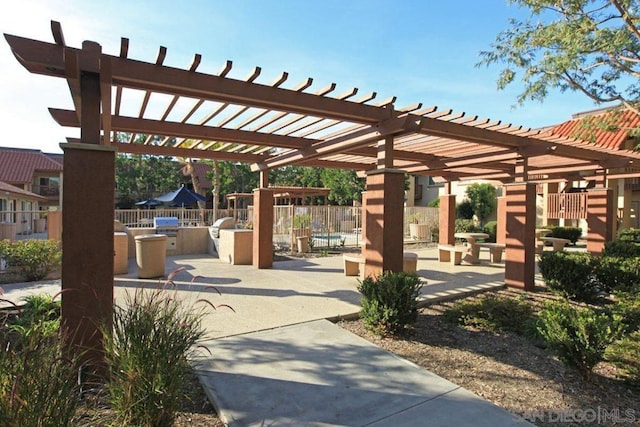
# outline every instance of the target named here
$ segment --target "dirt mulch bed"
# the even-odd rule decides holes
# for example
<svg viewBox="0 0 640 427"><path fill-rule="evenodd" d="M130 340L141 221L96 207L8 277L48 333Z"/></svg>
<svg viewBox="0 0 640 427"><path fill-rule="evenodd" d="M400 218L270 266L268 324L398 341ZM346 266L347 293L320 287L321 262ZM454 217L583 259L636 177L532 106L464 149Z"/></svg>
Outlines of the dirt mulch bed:
<svg viewBox="0 0 640 427"><path fill-rule="evenodd" d="M458 326L444 320L441 314L455 303L448 302L421 309L418 320L414 327L405 331L399 338L382 338L368 331L362 321L341 321L340 326L456 384L461 386L511 412L522 416L540 426L598 425L590 420L594 417L604 425L615 425L611 420L612 415L618 418L618 425L640 425L640 393L616 378L616 367L607 363L602 363L597 366L591 382L584 381L575 370L566 367L540 344L528 338L509 333L491 333ZM527 293L527 298L537 307L552 296L545 292ZM510 288L491 293L500 296L522 298L522 292Z"/></svg>

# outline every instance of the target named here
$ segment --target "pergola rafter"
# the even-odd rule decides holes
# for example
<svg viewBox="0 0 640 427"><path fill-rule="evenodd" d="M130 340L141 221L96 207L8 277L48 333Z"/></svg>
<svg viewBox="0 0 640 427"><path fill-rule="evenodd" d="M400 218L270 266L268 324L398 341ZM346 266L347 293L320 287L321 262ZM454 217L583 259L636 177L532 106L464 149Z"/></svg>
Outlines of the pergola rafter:
<svg viewBox="0 0 640 427"><path fill-rule="evenodd" d="M76 110L50 109L53 118L63 126L81 127L80 69L99 72L102 95L102 141L106 146L112 142L120 151L181 156L190 158L229 159L253 164L254 170L266 170L291 164L332 165L355 170L370 170L379 167L379 144L393 142L393 167L412 173L444 177L463 176L476 172L481 176L503 176L514 173L515 163L526 157L529 173L540 176L555 175L564 171L569 175L574 172L565 165L580 166L583 176L589 176L600 168L629 168L631 174L638 171L633 166L640 163L640 154L628 151L614 151L568 138L549 135L543 132L433 106L421 109L421 104L395 109L395 97L374 103L376 92L356 97L359 89L353 88L331 97L338 85L332 83L309 93L314 80L309 78L289 89L285 88L288 76L285 71L268 84L257 83L262 71L258 66L244 79L237 80L228 77L234 65L229 60L215 76L198 72L202 57L197 53L188 68L183 70L164 65L167 49L161 46L154 62L148 63L128 58L129 40L122 38L119 56L103 54L98 44L87 42L79 49L68 47L65 43L60 24L52 23L53 44L9 35L5 36L18 60L31 72L65 78L69 85ZM142 99L134 117L123 115L121 106L124 94L129 90L142 91ZM146 117L154 102L153 93L170 95L157 119ZM171 115L179 114L177 106L185 100L192 100L192 105L176 120L170 120ZM132 134L128 142L116 142L115 132L126 132ZM134 142L135 135L147 135L142 144ZM216 103L207 111L203 111L206 101Z"/></svg>

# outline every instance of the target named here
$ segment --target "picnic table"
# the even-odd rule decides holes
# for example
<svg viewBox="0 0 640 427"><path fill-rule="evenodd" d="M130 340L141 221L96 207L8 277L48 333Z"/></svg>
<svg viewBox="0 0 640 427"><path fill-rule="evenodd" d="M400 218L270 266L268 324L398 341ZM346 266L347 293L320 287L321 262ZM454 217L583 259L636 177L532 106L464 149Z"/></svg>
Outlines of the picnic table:
<svg viewBox="0 0 640 427"><path fill-rule="evenodd" d="M479 239L486 239L490 237L487 233L462 232L453 234L455 238L466 240L468 248L468 254L464 260L470 263L475 264L479 263L479 252L480 248L476 242Z"/></svg>

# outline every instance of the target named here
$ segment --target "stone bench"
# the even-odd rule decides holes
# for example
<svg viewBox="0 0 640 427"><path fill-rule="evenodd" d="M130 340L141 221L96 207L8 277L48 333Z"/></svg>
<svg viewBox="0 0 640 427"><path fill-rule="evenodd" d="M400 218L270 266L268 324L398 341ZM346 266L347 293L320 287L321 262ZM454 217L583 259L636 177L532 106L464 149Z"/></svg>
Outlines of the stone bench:
<svg viewBox="0 0 640 427"><path fill-rule="evenodd" d="M343 254L344 270L346 276L359 276L364 279L364 259L361 255L347 254ZM418 256L416 253L406 252L403 255L403 271L407 273L416 273Z"/></svg>
<svg viewBox="0 0 640 427"><path fill-rule="evenodd" d="M460 246L456 246L443 244L438 244L438 260L441 262L450 262L454 265L460 265L462 260L462 255L468 251L468 248Z"/></svg>
<svg viewBox="0 0 640 427"><path fill-rule="evenodd" d="M541 237L542 242L547 242L551 243L553 247L553 251L562 251L566 245L570 244L571 242L570 240L561 238L549 237Z"/></svg>
<svg viewBox="0 0 640 427"><path fill-rule="evenodd" d="M481 248L488 248L490 255L490 262L497 263L501 262L502 258L502 254L505 249L505 245L497 243L484 242L482 243L476 243L477 246Z"/></svg>

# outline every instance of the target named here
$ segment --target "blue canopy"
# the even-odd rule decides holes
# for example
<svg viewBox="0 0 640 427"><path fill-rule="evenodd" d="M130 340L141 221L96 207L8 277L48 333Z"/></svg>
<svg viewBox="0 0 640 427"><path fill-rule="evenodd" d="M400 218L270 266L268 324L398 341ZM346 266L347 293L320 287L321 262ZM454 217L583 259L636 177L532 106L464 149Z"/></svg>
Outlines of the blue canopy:
<svg viewBox="0 0 640 427"><path fill-rule="evenodd" d="M200 195L187 188L183 184L179 189L165 194L157 197L156 198L157 201L170 203L171 206L190 206L198 202L203 202L207 200L206 197Z"/></svg>

